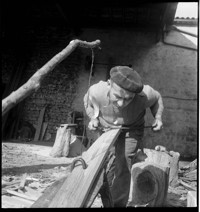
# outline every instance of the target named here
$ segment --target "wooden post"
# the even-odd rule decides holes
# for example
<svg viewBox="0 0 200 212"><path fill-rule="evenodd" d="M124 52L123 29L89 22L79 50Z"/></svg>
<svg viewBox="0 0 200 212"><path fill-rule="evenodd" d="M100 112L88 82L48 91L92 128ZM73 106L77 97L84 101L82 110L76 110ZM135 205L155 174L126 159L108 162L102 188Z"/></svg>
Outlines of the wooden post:
<svg viewBox="0 0 200 212"><path fill-rule="evenodd" d="M57 131L56 138L54 144L50 153L50 156L55 157L67 157L67 156L69 152L69 148L71 136L71 131L70 129L66 129L68 128L68 124L61 124Z"/></svg>

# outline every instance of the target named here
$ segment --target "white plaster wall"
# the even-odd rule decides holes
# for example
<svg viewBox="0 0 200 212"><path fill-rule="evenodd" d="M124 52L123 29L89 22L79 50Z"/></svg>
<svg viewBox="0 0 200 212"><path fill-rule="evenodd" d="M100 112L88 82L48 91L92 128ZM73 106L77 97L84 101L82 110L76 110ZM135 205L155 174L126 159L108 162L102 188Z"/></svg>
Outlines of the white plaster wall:
<svg viewBox="0 0 200 212"><path fill-rule="evenodd" d="M80 39L90 41L101 39L101 50L95 50L95 61L94 74L90 84L106 79L106 73L109 67L109 58L112 58L114 64L132 64L134 69L138 71L143 78L144 83L150 85L159 91L163 97L164 105L163 121L164 125L162 132L154 133L149 129L145 130L144 142L147 148L153 148L158 144L166 146L168 150L178 151L184 157L196 157L197 153L197 99L197 84L197 52L172 46L166 45L161 42L156 43L156 38L154 33L146 32L137 32L133 30L117 29L84 29ZM89 71L84 70L84 59L86 55L90 55L91 51L87 49L82 49L82 58L80 62L83 64L79 77L79 84L76 97L73 104L74 110L83 111L83 97L88 87ZM165 40L168 42L188 46L193 48L197 45L186 36L178 32L172 31L167 34ZM147 110L146 125L150 125L153 120L149 110ZM93 138L90 132L88 132L88 137Z"/></svg>

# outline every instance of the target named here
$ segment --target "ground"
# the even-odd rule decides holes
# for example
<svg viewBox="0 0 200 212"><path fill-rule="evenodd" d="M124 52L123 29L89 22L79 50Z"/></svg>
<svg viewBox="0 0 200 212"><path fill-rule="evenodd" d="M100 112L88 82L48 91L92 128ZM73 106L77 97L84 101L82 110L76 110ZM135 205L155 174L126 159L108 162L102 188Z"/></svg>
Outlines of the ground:
<svg viewBox="0 0 200 212"><path fill-rule="evenodd" d="M75 159L73 158L64 157L60 158L52 158L49 154L52 148L53 143L49 142L21 142L18 140L10 141L2 141L2 181L7 182L11 182L15 180L20 180L25 173L26 173L28 177L34 178L39 180L40 184L36 189L42 189L39 191L43 192L44 189L49 186L58 179L69 174L70 163ZM175 206L182 207L186 207L186 200L187 190L183 187L179 186L176 188L169 188L166 206L169 207ZM100 196L98 195L93 204L92 207L103 207ZM182 166L188 163L181 163Z"/></svg>
<svg viewBox="0 0 200 212"><path fill-rule="evenodd" d="M50 185L58 179L68 175L69 171L70 165L74 159L74 157L69 158L69 157L54 158L49 155L51 151L53 144L52 142L22 142L18 140L13 140L11 141L3 141L2 146L2 181L10 182L22 179L23 174L27 173L27 176L32 178L39 179L40 185L41 186L36 189L45 188ZM100 198L98 195L91 207L102 207L102 203Z"/></svg>

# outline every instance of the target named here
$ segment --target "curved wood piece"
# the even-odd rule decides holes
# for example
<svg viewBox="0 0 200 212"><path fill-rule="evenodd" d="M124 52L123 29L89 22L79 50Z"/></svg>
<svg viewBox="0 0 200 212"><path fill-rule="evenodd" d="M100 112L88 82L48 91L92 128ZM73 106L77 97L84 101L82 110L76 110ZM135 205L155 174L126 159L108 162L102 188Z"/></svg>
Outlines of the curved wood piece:
<svg viewBox="0 0 200 212"><path fill-rule="evenodd" d="M42 81L47 74L54 69L56 65L57 65L61 62L68 56L79 46L85 48L94 48L100 45L100 40L92 41L94 42L89 42L83 41L76 39L77 40L72 40L67 47L57 54L42 67L23 85L15 91L12 92L9 96L2 100L2 116L17 104L27 97L28 96L39 89Z"/></svg>

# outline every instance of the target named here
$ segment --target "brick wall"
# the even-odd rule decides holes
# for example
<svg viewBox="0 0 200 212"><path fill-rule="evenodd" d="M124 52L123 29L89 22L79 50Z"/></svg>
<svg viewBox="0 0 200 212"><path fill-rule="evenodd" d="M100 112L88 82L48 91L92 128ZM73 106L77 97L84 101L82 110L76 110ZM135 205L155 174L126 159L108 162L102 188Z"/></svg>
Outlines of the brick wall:
<svg viewBox="0 0 200 212"><path fill-rule="evenodd" d="M23 102L23 110L19 118L27 121L36 128L40 112L43 107L47 106L46 109L43 121L48 123L46 134L50 134L53 141L56 133L56 126L62 123L70 123L71 116L70 115L73 110L72 103L76 94L77 80L80 67L80 49L76 48L69 56L52 70L44 79L39 90L26 98ZM27 65L20 81L24 83L39 69L54 56L65 48L73 38L72 39L69 31L64 27L59 29L53 26L49 27L44 27L38 26L34 31L30 28L27 32L27 36L26 41L27 47L30 51L30 55L26 61ZM4 55L2 69L2 83L8 83L12 73L12 71L16 71L15 62L15 56L12 52L12 50L4 50ZM21 49L15 49L17 53Z"/></svg>
<svg viewBox="0 0 200 212"><path fill-rule="evenodd" d="M52 137L55 137L56 131L56 126L62 123L70 123L71 113L73 109L72 104L73 100L76 95L77 78L79 70L79 60L80 54L78 48L74 52L61 63L50 72L45 78L42 83L41 88L30 96L26 98L24 107L24 111L23 116L24 116L24 120L30 122L36 128L39 116L40 110L47 105L43 122L48 122L48 126L46 136L49 132ZM40 52L36 52L33 56L26 73L25 77L27 80L32 76L35 71L41 67L50 59L56 54L66 47L64 46L60 49L55 47L51 49L47 48L40 49Z"/></svg>

